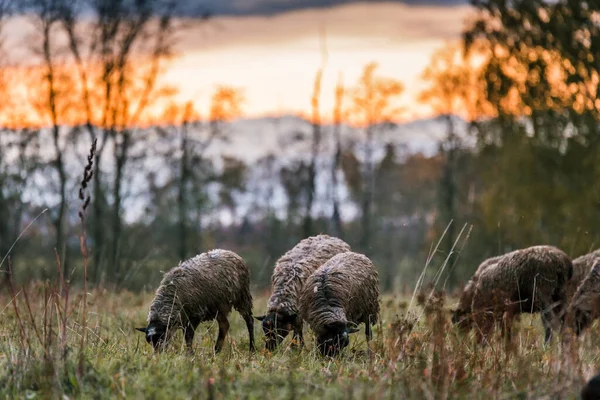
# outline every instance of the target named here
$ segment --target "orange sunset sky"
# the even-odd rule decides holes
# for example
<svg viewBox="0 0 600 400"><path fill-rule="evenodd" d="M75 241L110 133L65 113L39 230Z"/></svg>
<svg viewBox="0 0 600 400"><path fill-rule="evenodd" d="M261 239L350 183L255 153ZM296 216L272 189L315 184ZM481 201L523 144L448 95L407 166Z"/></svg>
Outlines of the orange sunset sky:
<svg viewBox="0 0 600 400"><path fill-rule="evenodd" d="M430 60L432 53L450 41L458 40L470 7L466 5L409 5L399 2L366 2L336 5L329 7L294 9L271 15L217 15L205 22L192 20L190 27L180 34L176 58L170 61L164 77L165 82L178 88L177 100L181 102L192 101L203 115L208 110L210 97L216 85L227 85L242 88L245 100L242 106L243 116L250 117L296 113L309 114L315 73L321 62L320 29L324 30L328 58L322 82L321 111L325 120L329 118L333 106L334 88L340 73L346 86L355 84L366 63L373 61L379 63L378 74L400 79L407 88L400 103L407 109L404 119L412 119L431 115L431 110L417 102L416 97L423 85L420 76ZM6 27L5 36L16 43L25 37L23 21L12 20Z"/></svg>

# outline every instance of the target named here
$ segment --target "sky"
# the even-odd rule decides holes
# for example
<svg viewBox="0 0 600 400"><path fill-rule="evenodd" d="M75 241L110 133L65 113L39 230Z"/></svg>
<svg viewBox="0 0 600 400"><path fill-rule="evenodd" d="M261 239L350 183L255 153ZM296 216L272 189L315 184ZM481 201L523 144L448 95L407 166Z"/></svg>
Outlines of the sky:
<svg viewBox="0 0 600 400"><path fill-rule="evenodd" d="M429 116L432 112L425 106L418 104L416 98L423 85L420 77L435 50L444 46L447 42L460 39L463 22L471 9L461 1L411 1L407 4L398 2L374 2L298 0L208 0L203 3L216 15L205 22L193 22L191 26L181 37L177 57L169 65L165 78L166 82L179 88L178 101L193 101L201 113L208 109L210 96L216 85L230 85L242 89L245 99L241 109L247 117L296 113L309 114L315 74L323 60L321 48L326 48L327 57L322 84L321 111L325 119L332 113L335 83L341 78L346 86L354 85L367 62L378 62L378 74L401 80L407 88L400 102L407 110L404 119L409 120Z"/></svg>
<svg viewBox="0 0 600 400"><path fill-rule="evenodd" d="M439 6L460 5L467 4L466 0L370 0L204 0L199 2L196 0L188 0L181 10L181 14L190 15L200 15L207 13L214 15L239 15L243 16L254 15L274 15L278 13L294 11L313 8L327 8L346 4L374 2L400 3L414 5L434 5Z"/></svg>
<svg viewBox="0 0 600 400"><path fill-rule="evenodd" d="M325 122L331 121L336 83L340 80L349 88L357 82L365 66L372 61L378 63L377 75L398 79L404 84L406 90L397 104L407 110L399 120L408 121L431 116L431 110L416 100L424 85L421 76L433 53L453 41L458 40L471 7L461 0L358 1L354 0L201 0L187 0L177 17L186 22L186 29L179 32L175 56L166 67L163 82L177 89L176 101L183 104L191 101L201 116L208 115L211 95L219 84L240 88L244 98L241 108L244 117L274 116L292 114L309 116L315 75L320 66L324 65L321 93L321 115ZM33 27L26 17L16 17L4 26L3 38L15 59L30 59L29 40ZM209 19L195 18L207 12L211 13Z"/></svg>

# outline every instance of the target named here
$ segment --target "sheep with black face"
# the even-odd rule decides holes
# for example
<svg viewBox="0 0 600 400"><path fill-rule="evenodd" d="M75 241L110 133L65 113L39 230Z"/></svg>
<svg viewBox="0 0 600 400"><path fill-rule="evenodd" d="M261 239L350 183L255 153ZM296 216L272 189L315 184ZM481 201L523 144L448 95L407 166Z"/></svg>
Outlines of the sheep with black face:
<svg viewBox="0 0 600 400"><path fill-rule="evenodd" d="M575 331L576 335L580 335L600 314L600 257L595 259L594 266L578 288L569 305L568 312L568 325Z"/></svg>
<svg viewBox="0 0 600 400"><path fill-rule="evenodd" d="M272 276L272 294L268 302L266 315L255 317L261 321L265 337L266 350L273 351L292 330L293 332L293 345L299 341L302 347L304 343L302 332L302 320L299 314L299 296L306 280L314 271L335 255L344 252L350 251L350 246L339 238L323 235L317 235L303 240L277 260Z"/></svg>
<svg viewBox="0 0 600 400"><path fill-rule="evenodd" d="M305 285L300 299L301 315L308 323L315 334L318 349L323 356L335 356L349 344L349 334L353 333L358 331L358 324L364 323L367 342L371 340L372 336L371 325L376 324L379 313L379 289L378 274L371 261L364 255L352 252L344 252L333 257L313 273L308 279Z"/></svg>
<svg viewBox="0 0 600 400"><path fill-rule="evenodd" d="M480 264L470 280L466 284L461 295L457 308L453 311L452 322L459 327L465 329L469 329L469 320L468 316L471 312L472 300L474 295L477 282L481 273L489 267L496 264L500 260L502 256L494 256L496 257L489 258L485 260Z"/></svg>
<svg viewBox="0 0 600 400"><path fill-rule="evenodd" d="M190 352L195 332L199 323L216 319L219 326L219 333L214 350L217 354L221 349L229 328L227 316L234 307L245 320L249 335L250 350L254 352L254 340L252 310L252 298L249 287L249 271L243 259L232 251L215 249L192 258L182 263L165 274L157 290L147 318L148 324L146 328L136 328L145 333L147 342L151 344L155 351L163 348L177 329L182 329L187 347Z"/></svg>
<svg viewBox="0 0 600 400"><path fill-rule="evenodd" d="M600 258L600 249L591 252L583 255L573 259L573 276L569 281L567 287L567 295L569 299L573 298L578 288L581 284L586 278L589 274L594 265L595 260Z"/></svg>

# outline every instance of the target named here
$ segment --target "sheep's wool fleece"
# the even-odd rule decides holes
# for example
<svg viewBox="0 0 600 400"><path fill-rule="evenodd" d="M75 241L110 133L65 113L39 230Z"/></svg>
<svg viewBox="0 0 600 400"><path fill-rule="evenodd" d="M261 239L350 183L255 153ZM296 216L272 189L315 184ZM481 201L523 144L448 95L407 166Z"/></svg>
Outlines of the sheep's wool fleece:
<svg viewBox="0 0 600 400"><path fill-rule="evenodd" d="M472 299L475 291L477 281L482 272L489 267L496 264L503 256L496 256L491 258L484 260L478 267L471 279L467 283L464 288L459 301L458 310L469 310L471 306Z"/></svg>
<svg viewBox="0 0 600 400"><path fill-rule="evenodd" d="M272 294L268 302L267 312L277 312L287 315L295 315L299 313L298 300L305 281L315 270L337 254L350 251L350 246L341 239L325 235L318 235L301 240L297 245L277 260L272 277Z"/></svg>
<svg viewBox="0 0 600 400"><path fill-rule="evenodd" d="M300 302L302 318L307 321L317 335L322 334L331 323L340 322L366 323L375 324L379 313L379 289L378 274L371 261L364 255L352 252L346 252L335 256L322 266L309 277L305 285Z"/></svg>
<svg viewBox="0 0 600 400"><path fill-rule="evenodd" d="M157 290L148 315L148 322L158 320L171 326L177 326L187 319L195 319L201 322L215 318L217 313L227 314L234 305L235 309L252 307L252 299L249 289L249 271L243 259L235 253L227 250L215 249L187 260L165 274Z"/></svg>
<svg viewBox="0 0 600 400"><path fill-rule="evenodd" d="M569 306L569 315L575 310L597 313L599 311L595 308L600 304L600 265L597 264L587 275L575 293Z"/></svg>
<svg viewBox="0 0 600 400"><path fill-rule="evenodd" d="M569 282L567 292L568 290L568 297L572 298L580 284L581 284L588 275L594 265L594 261L597 259L600 259L600 248L590 253L580 256L573 260L573 276Z"/></svg>
<svg viewBox="0 0 600 400"><path fill-rule="evenodd" d="M534 246L505 254L497 263L488 267L482 271L478 279L476 291L473 301L473 308L482 306L497 300L492 295L496 290L500 290L509 301L518 302L526 300L530 302L534 299L534 304L530 307L535 313L552 301L552 296L564 292L565 286L572 275L572 264L570 258L561 250L552 246Z"/></svg>

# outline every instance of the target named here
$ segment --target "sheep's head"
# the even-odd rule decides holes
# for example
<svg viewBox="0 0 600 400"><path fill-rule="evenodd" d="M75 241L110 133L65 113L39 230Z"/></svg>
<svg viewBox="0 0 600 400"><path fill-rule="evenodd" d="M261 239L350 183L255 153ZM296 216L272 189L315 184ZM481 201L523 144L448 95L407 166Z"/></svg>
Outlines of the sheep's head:
<svg viewBox="0 0 600 400"><path fill-rule="evenodd" d="M286 315L276 312L272 312L262 316L254 316L257 320L261 321L265 339L265 346L267 350L272 351L278 346L293 329L297 316L295 315Z"/></svg>
<svg viewBox="0 0 600 400"><path fill-rule="evenodd" d="M470 310L467 310L460 307L455 308L457 309L452 310L452 323L460 329L468 329L470 325Z"/></svg>
<svg viewBox="0 0 600 400"><path fill-rule="evenodd" d="M473 276L465 286L461 295L456 309L452 310L452 323L461 329L467 329L470 327L470 323L471 305L474 294L478 280L478 276Z"/></svg>
<svg viewBox="0 0 600 400"><path fill-rule="evenodd" d="M582 331L588 327L598 316L600 311L600 294L597 287L600 280L600 261L597 260L590 273L578 289L572 301L572 305L570 311L570 317L571 319L569 324L573 329L576 335L580 335Z"/></svg>
<svg viewBox="0 0 600 400"><path fill-rule="evenodd" d="M349 334L358 332L358 327L352 322L340 322L331 324L326 327L321 334L318 334L316 339L318 348L322 356L327 357L335 357L343 349L349 345Z"/></svg>
<svg viewBox="0 0 600 400"><path fill-rule="evenodd" d="M159 321L151 321L146 328L135 328L139 331L144 333L146 341L152 346L155 352L162 350L167 341L167 326Z"/></svg>
<svg viewBox="0 0 600 400"><path fill-rule="evenodd" d="M574 312L574 322L573 327L576 335L579 336L583 330L589 326L593 320L592 312L588 310L584 310L576 309Z"/></svg>

